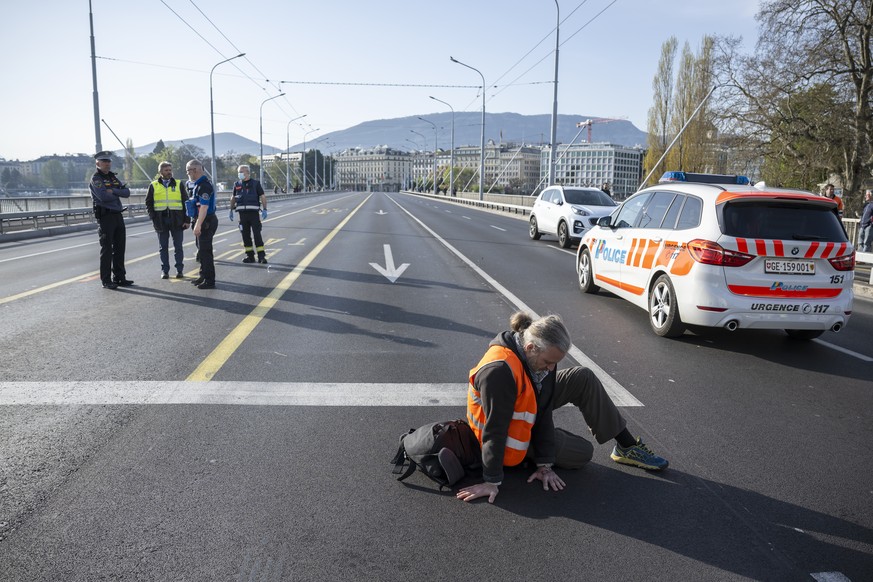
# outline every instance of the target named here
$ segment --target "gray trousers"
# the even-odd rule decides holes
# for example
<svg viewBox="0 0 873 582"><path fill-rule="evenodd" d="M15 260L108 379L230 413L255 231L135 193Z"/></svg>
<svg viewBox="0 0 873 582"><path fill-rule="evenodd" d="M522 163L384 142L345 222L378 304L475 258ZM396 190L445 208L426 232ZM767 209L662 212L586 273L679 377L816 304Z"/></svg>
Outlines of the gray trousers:
<svg viewBox="0 0 873 582"><path fill-rule="evenodd" d="M570 403L579 409L593 436L600 445L609 441L626 428L626 422L606 392L597 376L587 368L580 366L557 371L554 401L554 410ZM591 460L594 449L592 444L584 438L557 427L555 433L556 457L555 465L560 468L571 469L579 468Z"/></svg>

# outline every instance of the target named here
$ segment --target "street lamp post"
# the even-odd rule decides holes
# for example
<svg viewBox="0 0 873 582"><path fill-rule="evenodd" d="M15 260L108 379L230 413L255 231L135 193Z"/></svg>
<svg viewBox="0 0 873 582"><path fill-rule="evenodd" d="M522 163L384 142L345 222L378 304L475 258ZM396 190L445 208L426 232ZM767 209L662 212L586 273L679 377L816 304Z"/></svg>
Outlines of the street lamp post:
<svg viewBox="0 0 873 582"><path fill-rule="evenodd" d="M432 122L421 117L417 118L421 120L432 125L434 130L434 141L433 164L433 181L434 195L438 195L437 176L437 147L438 143L437 132L437 126Z"/></svg>
<svg viewBox="0 0 873 582"><path fill-rule="evenodd" d="M409 130L413 133L414 133L419 136L422 137L423 141L422 151L426 151L427 137L422 134L414 130ZM423 181L421 186L423 189L426 184L426 177L427 172L426 171L424 172Z"/></svg>
<svg viewBox="0 0 873 582"><path fill-rule="evenodd" d="M554 83L554 92L551 125L551 144L549 158L549 173L548 171L549 180L548 185L552 185L555 183L556 153L556 138L557 116L558 106L557 102L558 94L558 84L559 42L560 8L557 0L555 1L557 12L556 37Z"/></svg>
<svg viewBox="0 0 873 582"><path fill-rule="evenodd" d="M455 113L453 107L448 103L432 96L430 96L431 99L447 105L450 109L452 114L451 137L450 166L450 181L447 193L449 196L453 196L454 176L454 119Z"/></svg>
<svg viewBox="0 0 873 582"><path fill-rule="evenodd" d="M307 183L306 160L306 136L310 133L316 132L320 130L317 128L304 133L303 146L303 151L302 155L303 159L303 192L305 193L307 190Z"/></svg>
<svg viewBox="0 0 873 582"><path fill-rule="evenodd" d="M210 110L211 142L211 178L217 188L216 171L216 159L215 146L214 123L213 94L213 84L212 79L214 70L220 65L235 59L245 56L245 52L238 55L222 61L213 66L210 72Z"/></svg>
<svg viewBox="0 0 873 582"><path fill-rule="evenodd" d="M294 118L290 120L286 126L286 187L285 192L288 193L290 192L290 125L291 123L304 117L306 117L306 114L299 116Z"/></svg>
<svg viewBox="0 0 873 582"><path fill-rule="evenodd" d="M264 173L263 158L263 118L262 113L264 104L267 102L285 95L284 92L274 96L266 99L261 103L259 112L260 130L260 159L259 180L263 187L263 177Z"/></svg>
<svg viewBox="0 0 873 582"><path fill-rule="evenodd" d="M455 63L475 71L479 74L482 79L482 104L481 127L480 157L479 180L479 201L484 200L484 165L485 157L484 153L485 147L485 81L484 76L479 70L456 59L450 56L450 60Z"/></svg>
<svg viewBox="0 0 873 582"><path fill-rule="evenodd" d="M314 161L314 176L315 188L317 192L319 187L318 178L319 178L318 171L317 154L318 150L316 148L316 153ZM313 145L318 143L327 139L327 136L323 136L314 142Z"/></svg>

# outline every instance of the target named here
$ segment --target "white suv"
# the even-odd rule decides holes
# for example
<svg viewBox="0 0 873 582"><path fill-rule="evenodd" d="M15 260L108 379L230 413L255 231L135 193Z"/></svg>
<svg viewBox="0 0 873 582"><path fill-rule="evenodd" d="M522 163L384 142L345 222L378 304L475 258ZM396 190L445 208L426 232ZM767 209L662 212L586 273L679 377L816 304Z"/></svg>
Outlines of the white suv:
<svg viewBox="0 0 873 582"><path fill-rule="evenodd" d="M547 188L539 195L532 208L529 226L530 239L539 240L542 234L556 235L561 248L569 248L573 242L577 242L589 228L595 225L598 219L611 213L617 205L609 195L599 189L584 187L568 187L557 185Z"/></svg>
<svg viewBox="0 0 873 582"><path fill-rule="evenodd" d="M687 325L727 328L784 329L792 338L813 339L827 330L839 331L852 313L855 252L838 217L836 202L809 192L751 186L744 177L699 175L668 171L661 184L639 191L585 234L578 247L576 267L580 290L593 294L601 287L648 311L651 328L658 335L668 337L680 336Z"/></svg>

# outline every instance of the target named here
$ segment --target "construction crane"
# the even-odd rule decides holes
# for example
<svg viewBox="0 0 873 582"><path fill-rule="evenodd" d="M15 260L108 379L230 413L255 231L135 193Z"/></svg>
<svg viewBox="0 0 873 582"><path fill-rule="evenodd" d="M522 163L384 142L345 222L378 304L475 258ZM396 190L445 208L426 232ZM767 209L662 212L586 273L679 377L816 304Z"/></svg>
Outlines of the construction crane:
<svg viewBox="0 0 873 582"><path fill-rule="evenodd" d="M592 143L592 128L593 124L597 123L599 124L604 123L608 123L613 121L626 120L626 116L621 118L594 118L583 121L576 124L577 128L587 127L587 143Z"/></svg>

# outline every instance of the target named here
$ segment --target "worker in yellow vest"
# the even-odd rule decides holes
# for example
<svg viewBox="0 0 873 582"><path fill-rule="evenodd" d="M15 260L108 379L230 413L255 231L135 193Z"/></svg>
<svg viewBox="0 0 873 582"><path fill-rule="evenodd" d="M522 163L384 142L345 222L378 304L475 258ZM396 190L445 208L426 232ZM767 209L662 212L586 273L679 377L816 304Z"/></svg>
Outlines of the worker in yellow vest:
<svg viewBox="0 0 873 582"><path fill-rule="evenodd" d="M158 237L162 273L160 278L169 279L169 255L168 246L171 235L173 242L176 274L174 278L179 279L183 278L183 231L189 227L190 220L185 211L185 201L188 197L184 182L174 179L172 171L172 166L170 162L164 161L159 164L159 176L150 184L145 201L148 213Z"/></svg>

